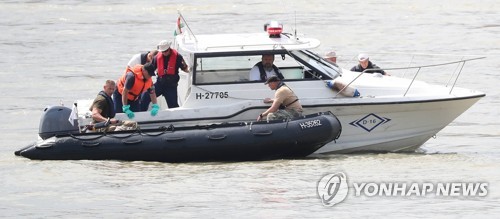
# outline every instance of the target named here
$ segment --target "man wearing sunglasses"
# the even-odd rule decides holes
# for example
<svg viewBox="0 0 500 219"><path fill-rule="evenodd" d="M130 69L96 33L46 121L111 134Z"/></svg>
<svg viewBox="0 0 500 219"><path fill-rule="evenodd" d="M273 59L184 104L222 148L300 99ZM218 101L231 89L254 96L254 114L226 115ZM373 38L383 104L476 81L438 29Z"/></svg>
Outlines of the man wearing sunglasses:
<svg viewBox="0 0 500 219"><path fill-rule="evenodd" d="M152 63L157 69L157 80L154 86L156 95L159 96L163 95L166 101L169 108L174 108L179 107L178 102L177 88L179 79L179 69L181 69L185 72L189 72L189 69L181 54L180 54L174 49L170 48L171 42L166 40L162 40L157 46L158 54L153 58ZM142 94L141 99L141 110L146 111L148 108L150 101L149 95Z"/></svg>

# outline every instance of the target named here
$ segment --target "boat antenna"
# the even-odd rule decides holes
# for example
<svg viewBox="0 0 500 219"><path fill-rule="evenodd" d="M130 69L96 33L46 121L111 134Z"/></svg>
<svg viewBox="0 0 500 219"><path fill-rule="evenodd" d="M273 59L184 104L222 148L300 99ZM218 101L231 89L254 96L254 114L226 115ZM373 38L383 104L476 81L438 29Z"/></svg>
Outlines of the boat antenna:
<svg viewBox="0 0 500 219"><path fill-rule="evenodd" d="M297 18L296 13L296 9L294 12L294 36L296 40L297 38L297 25L296 16Z"/></svg>

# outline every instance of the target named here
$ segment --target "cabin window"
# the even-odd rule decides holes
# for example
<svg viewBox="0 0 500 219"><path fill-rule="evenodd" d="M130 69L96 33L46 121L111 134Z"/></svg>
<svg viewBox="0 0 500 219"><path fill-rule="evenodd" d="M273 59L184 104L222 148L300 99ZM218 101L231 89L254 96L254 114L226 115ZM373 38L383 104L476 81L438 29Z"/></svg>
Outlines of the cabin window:
<svg viewBox="0 0 500 219"><path fill-rule="evenodd" d="M257 82L261 83L261 81L250 81L249 78L250 71L255 64L261 61L261 55L253 55L249 56L235 56L213 57L199 57L196 59L195 84L207 84L230 83L253 83ZM276 54L274 64L280 69L285 79L289 80L298 79L303 79L304 77L303 66L301 65L290 56L286 55L284 61L281 55Z"/></svg>

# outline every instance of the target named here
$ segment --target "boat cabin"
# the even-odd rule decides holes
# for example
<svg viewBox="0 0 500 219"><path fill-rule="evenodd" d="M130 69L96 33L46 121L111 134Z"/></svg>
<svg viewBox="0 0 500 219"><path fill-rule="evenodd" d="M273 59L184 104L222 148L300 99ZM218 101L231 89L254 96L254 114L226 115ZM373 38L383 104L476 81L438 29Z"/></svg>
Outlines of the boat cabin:
<svg viewBox="0 0 500 219"><path fill-rule="evenodd" d="M331 80L341 75L343 70L334 63L330 63L309 50L318 47L320 43L318 40L309 38L297 38L289 34L282 34L278 37L271 37L265 33L252 33L250 34L226 34L204 35L180 35L175 38L174 47L182 55L191 68L191 73L182 72L179 84L179 94L181 107L187 101L189 94L195 92L190 86L215 88L213 86L234 85L239 85L247 91L251 91L253 86L257 83L266 90L270 90L266 87L261 86L263 80L250 80L250 71L254 65L262 60L262 55L271 54L275 56L274 65L278 67L283 75L285 82ZM231 90L234 86L226 87L221 95L227 95L226 89ZM242 98L247 98L247 95L236 95Z"/></svg>

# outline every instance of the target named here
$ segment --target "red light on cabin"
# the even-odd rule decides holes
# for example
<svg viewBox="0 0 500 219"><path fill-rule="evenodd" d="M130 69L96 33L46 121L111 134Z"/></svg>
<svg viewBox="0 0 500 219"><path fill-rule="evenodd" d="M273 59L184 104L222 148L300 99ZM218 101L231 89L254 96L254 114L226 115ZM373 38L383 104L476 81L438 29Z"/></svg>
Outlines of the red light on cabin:
<svg viewBox="0 0 500 219"><path fill-rule="evenodd" d="M283 29L283 25L280 23L276 21L272 21L269 23L265 24L265 30L269 35L270 38L280 38L280 34L282 33Z"/></svg>

